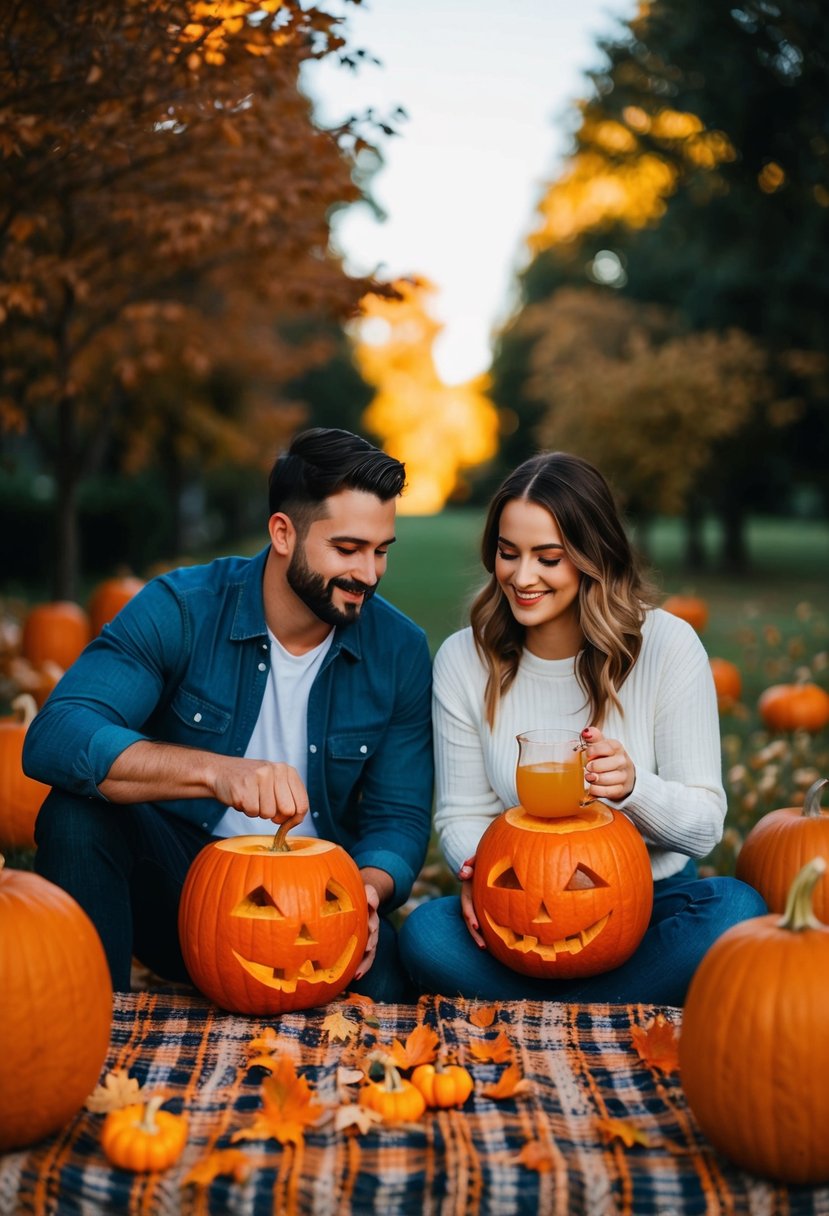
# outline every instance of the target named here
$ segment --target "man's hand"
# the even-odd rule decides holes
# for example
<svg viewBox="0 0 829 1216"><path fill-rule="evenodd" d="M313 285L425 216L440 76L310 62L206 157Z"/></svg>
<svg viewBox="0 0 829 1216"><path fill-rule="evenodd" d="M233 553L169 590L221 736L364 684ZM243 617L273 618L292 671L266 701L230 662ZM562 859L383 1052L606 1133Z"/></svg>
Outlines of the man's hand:
<svg viewBox="0 0 829 1216"><path fill-rule="evenodd" d="M252 818L268 819L280 823L294 817L299 823L309 809L308 795L303 782L294 768L284 763L243 759L217 765L212 779L213 795L217 800Z"/></svg>

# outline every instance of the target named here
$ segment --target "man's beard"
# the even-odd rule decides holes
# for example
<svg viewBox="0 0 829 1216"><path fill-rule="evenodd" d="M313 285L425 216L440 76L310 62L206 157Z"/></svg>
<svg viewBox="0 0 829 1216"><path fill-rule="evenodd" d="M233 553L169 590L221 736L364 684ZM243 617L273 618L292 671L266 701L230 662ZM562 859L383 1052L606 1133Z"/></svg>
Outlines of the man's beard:
<svg viewBox="0 0 829 1216"><path fill-rule="evenodd" d="M320 620L337 627L352 624L358 620L362 604L347 603L344 610L337 609L332 600L333 592L335 587L344 591L363 595L363 605L372 597L376 589L376 584L370 586L360 582L344 578L333 578L326 583L322 575L311 570L306 561L303 548L298 545L286 572L287 582L295 594Z"/></svg>

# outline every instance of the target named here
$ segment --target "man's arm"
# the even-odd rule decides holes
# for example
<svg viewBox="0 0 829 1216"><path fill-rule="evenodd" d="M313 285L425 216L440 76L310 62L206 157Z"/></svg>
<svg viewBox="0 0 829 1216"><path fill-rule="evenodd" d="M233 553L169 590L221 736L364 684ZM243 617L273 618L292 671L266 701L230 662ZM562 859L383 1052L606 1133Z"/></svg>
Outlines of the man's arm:
<svg viewBox="0 0 829 1216"><path fill-rule="evenodd" d="M308 796L304 785L295 769L284 763L224 756L196 749L151 741L137 741L117 756L98 788L102 796L115 803L128 803L211 797L250 816L281 821L297 816L302 817L308 811Z"/></svg>

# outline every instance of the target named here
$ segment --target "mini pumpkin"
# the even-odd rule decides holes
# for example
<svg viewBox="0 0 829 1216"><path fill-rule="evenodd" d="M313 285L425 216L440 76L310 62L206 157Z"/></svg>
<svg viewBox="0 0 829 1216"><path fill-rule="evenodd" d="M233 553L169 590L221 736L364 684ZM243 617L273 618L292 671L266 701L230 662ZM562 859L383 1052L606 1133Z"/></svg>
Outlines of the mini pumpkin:
<svg viewBox="0 0 829 1216"><path fill-rule="evenodd" d="M26 732L37 710L34 698L28 694L21 694L12 701L13 716L0 719L0 848L34 848L34 822L50 787L26 775L22 767L22 753Z"/></svg>
<svg viewBox="0 0 829 1216"><path fill-rule="evenodd" d="M75 660L90 640L90 628L88 615L81 606L72 601L65 600L39 604L32 607L25 618L22 634L22 653L36 669L49 662L65 671Z"/></svg>
<svg viewBox="0 0 829 1216"><path fill-rule="evenodd" d="M273 839L258 834L213 841L197 855L184 882L179 913L179 932L184 962L195 986L207 997L225 1009L242 1013L268 1015L325 1004L344 990L353 977L366 948L368 925L367 899L360 872L351 857L336 843L313 837L285 838L286 824Z"/></svg>
<svg viewBox="0 0 829 1216"><path fill-rule="evenodd" d="M792 1184L829 1183L829 1085L829 1041L826 1034L827 980L829 973L829 927L816 920L811 909L811 892L827 865L821 857L805 865L792 884L784 916L773 913L741 922L724 932L706 952L692 979L683 1011L679 1047L680 1076L687 1101L704 1134L720 1152L744 1170Z"/></svg>
<svg viewBox="0 0 829 1216"><path fill-rule="evenodd" d="M145 1104L133 1104L110 1112L105 1119L101 1132L101 1144L108 1161L117 1167L134 1172L158 1171L166 1169L178 1160L187 1142L188 1126L186 1116L160 1110L164 1097L157 1094Z"/></svg>
<svg viewBox="0 0 829 1216"><path fill-rule="evenodd" d="M662 605L663 609L684 620L688 623L699 633L703 632L708 622L709 612L707 602L702 598L689 594L676 594L667 597Z"/></svg>
<svg viewBox="0 0 829 1216"><path fill-rule="evenodd" d="M109 970L101 941L90 919L69 894L33 872L6 869L0 856L0 1103L0 1152L27 1146L60 1129L77 1113L97 1083L109 1046L112 1011L112 991Z"/></svg>
<svg viewBox="0 0 829 1216"><path fill-rule="evenodd" d="M815 734L829 723L829 693L814 683L809 681L801 683L777 684L764 690L758 701L758 710L763 723L769 730L783 732L802 730Z"/></svg>
<svg viewBox="0 0 829 1216"><path fill-rule="evenodd" d="M733 662L720 658L714 657L709 660L716 691L719 711L724 713L728 712L739 702L742 691L742 680L740 670Z"/></svg>
<svg viewBox="0 0 829 1216"><path fill-rule="evenodd" d="M450 1063L444 1064L439 1061L434 1064L423 1064L416 1067L412 1073L411 1080L415 1087L420 1091L429 1107L446 1108L463 1105L474 1089L474 1081L469 1071L460 1064Z"/></svg>
<svg viewBox="0 0 829 1216"><path fill-rule="evenodd" d="M635 951L649 923L653 899L652 873L647 849L640 833L624 814L597 801L577 816L545 820L527 814L518 806L505 812L490 823L477 848L473 878L473 899L482 934L492 955L513 970L536 977L567 978L593 975L619 966Z"/></svg>
<svg viewBox="0 0 829 1216"><path fill-rule="evenodd" d="M384 1063L384 1074L382 1079L377 1081L370 1080L361 1088L359 1096L359 1104L379 1114L384 1123L414 1122L422 1116L426 1108L426 1099L419 1089L409 1080L402 1078L398 1070L391 1061L387 1059Z"/></svg>
<svg viewBox="0 0 829 1216"><path fill-rule="evenodd" d="M114 618L120 610L145 585L143 580L131 575L123 575L107 579L97 585L90 598L88 608L91 634L94 638L100 633L104 625Z"/></svg>
<svg viewBox="0 0 829 1216"><path fill-rule="evenodd" d="M789 889L794 878L808 860L815 856L822 856L829 864L829 809L823 809L819 801L829 781L822 778L814 782L805 795L802 807L789 807L770 811L757 822L746 837L736 860L736 876L754 887L764 898L771 912L782 912L785 908ZM829 875L824 875L815 888L813 902L815 913L822 922L829 923Z"/></svg>

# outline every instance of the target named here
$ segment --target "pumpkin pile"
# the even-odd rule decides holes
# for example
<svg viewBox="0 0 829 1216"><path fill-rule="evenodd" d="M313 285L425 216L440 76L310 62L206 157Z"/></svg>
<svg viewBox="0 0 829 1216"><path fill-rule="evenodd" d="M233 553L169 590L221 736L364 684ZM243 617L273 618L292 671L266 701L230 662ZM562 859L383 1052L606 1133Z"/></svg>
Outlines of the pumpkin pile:
<svg viewBox="0 0 829 1216"><path fill-rule="evenodd" d="M22 767L22 754L25 735L37 709L34 697L22 693L12 701L13 715L0 719L0 849L34 848L34 825L40 807L49 790L48 786L26 775Z"/></svg>
<svg viewBox="0 0 829 1216"><path fill-rule="evenodd" d="M345 989L353 977L366 948L368 925L367 901L362 877L352 858L336 843L314 837L285 838L289 824L282 824L272 843L263 835L238 836L211 842L198 854L186 876L179 909L179 933L185 965L196 988L218 1005L232 1012L269 1015L326 1004Z"/></svg>

